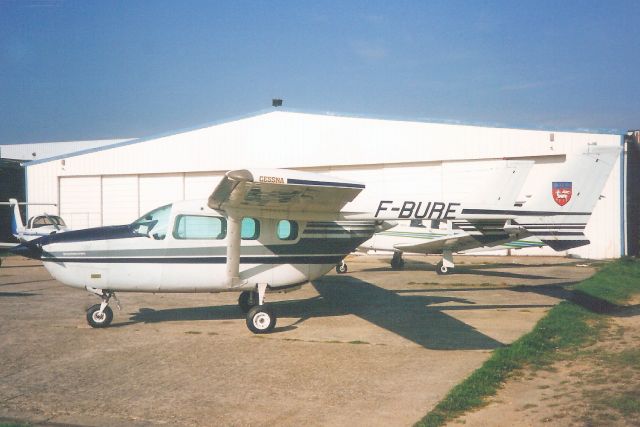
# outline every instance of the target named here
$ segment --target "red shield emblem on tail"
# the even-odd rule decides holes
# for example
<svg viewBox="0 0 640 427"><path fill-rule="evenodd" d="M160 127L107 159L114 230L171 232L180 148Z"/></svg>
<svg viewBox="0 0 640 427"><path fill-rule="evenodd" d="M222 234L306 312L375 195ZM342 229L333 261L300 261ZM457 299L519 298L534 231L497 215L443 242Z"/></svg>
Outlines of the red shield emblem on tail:
<svg viewBox="0 0 640 427"><path fill-rule="evenodd" d="M552 182L552 196L554 200L558 205L563 206L567 204L571 198L572 194L572 182Z"/></svg>

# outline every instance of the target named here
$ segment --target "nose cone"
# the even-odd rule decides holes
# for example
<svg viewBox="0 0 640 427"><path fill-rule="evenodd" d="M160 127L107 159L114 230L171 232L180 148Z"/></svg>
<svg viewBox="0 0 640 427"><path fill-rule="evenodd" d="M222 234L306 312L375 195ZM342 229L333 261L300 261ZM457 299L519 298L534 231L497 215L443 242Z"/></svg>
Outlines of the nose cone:
<svg viewBox="0 0 640 427"><path fill-rule="evenodd" d="M40 245L30 242L26 242L14 247L9 250L11 253L29 258L36 259L41 259L42 249Z"/></svg>

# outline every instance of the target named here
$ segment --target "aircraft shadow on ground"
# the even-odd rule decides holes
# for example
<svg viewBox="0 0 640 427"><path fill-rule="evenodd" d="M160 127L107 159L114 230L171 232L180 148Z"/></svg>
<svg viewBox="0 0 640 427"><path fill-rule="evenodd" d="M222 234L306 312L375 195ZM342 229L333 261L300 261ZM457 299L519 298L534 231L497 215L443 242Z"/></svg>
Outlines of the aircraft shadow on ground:
<svg viewBox="0 0 640 427"><path fill-rule="evenodd" d="M0 292L0 298L7 297L28 297L32 296L41 295L36 293L18 292Z"/></svg>
<svg viewBox="0 0 640 427"><path fill-rule="evenodd" d="M483 269L482 266L456 266L454 275L472 275L509 278L524 279L552 279L553 277L538 275L516 273L501 271L488 271ZM390 267L379 267L364 269L359 271L366 272L402 271L430 271L435 272L436 267L425 262L423 267L409 264L405 264L402 270L395 270ZM522 265L517 265L518 268L527 267ZM492 265L491 268L496 267ZM511 264L509 267L513 267Z"/></svg>
<svg viewBox="0 0 640 427"><path fill-rule="evenodd" d="M445 313L444 311L507 308L525 308L548 307L544 305L491 305L479 306L466 299L447 296L421 295L402 295L396 291L387 290L350 276L331 276L314 281L313 285L320 296L302 300L268 302L278 317L300 318L294 325L282 328L276 328L276 332L293 329L308 318L354 315L428 349L447 350L495 349L504 345L500 342L480 332L471 326ZM128 322L112 325L117 327L140 322L146 323L178 321L244 319L244 315L236 305L216 306L157 310L143 308L132 314ZM457 303L449 306L433 306L441 303Z"/></svg>
<svg viewBox="0 0 640 427"><path fill-rule="evenodd" d="M474 287L461 286L435 287L410 289L398 290L394 291L400 294L405 293L430 293L453 292L465 292L472 291L474 292L504 290L519 292L531 292L562 299L566 299L572 292L563 288L580 283L577 281L569 281L551 284L523 285L486 286L482 285ZM432 283L423 283L422 285L427 284L432 285Z"/></svg>
<svg viewBox="0 0 640 427"><path fill-rule="evenodd" d="M50 279L34 280L30 280L15 282L4 283L0 283L0 287L7 286L17 285L26 284L40 283L47 282L53 282L56 280L54 279L48 278Z"/></svg>

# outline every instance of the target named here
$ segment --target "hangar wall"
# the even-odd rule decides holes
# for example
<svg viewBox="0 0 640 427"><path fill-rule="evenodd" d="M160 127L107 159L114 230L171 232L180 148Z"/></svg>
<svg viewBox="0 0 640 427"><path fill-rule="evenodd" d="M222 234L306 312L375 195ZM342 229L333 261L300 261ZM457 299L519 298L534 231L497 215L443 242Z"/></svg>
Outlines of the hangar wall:
<svg viewBox="0 0 640 427"><path fill-rule="evenodd" d="M275 111L173 134L122 143L108 149L99 149L31 163L27 167L27 199L59 203L59 214L74 228L127 223L153 208L175 200L207 197L225 171L247 167L288 168L326 172L370 184L377 183L391 192L418 192L433 183L430 174L461 161L478 161L508 158L534 159L538 163L562 160L565 155L585 151L591 144L620 146L620 135L511 129L360 118ZM620 166L616 165L587 228L592 244L572 250L571 254L591 258L612 258L620 255ZM536 254L558 254L547 248L535 250ZM38 207L31 207L30 215L36 214ZM527 182L536 180L533 172ZM477 184L476 191L480 192L482 184Z"/></svg>

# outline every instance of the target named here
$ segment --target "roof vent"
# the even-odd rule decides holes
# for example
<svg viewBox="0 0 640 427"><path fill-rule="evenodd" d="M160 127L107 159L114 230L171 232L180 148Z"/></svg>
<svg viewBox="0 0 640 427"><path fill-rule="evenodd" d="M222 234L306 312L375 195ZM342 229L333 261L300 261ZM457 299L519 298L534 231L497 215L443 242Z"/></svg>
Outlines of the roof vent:
<svg viewBox="0 0 640 427"><path fill-rule="evenodd" d="M283 100L281 99L272 99L272 106L278 108L276 107L281 107L283 103Z"/></svg>

